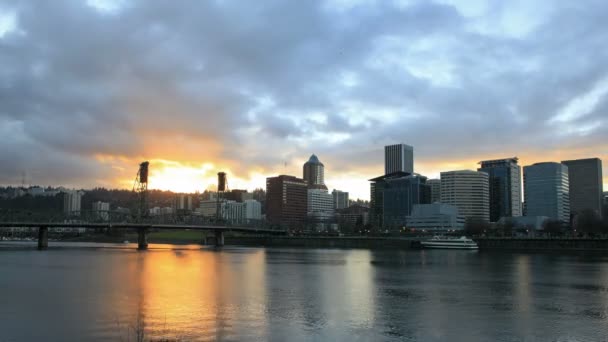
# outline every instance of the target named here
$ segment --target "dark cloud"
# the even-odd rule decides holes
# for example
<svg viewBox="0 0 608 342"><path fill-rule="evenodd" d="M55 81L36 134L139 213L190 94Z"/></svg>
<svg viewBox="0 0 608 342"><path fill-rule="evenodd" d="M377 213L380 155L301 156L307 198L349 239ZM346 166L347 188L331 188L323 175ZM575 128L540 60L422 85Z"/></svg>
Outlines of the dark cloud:
<svg viewBox="0 0 608 342"><path fill-rule="evenodd" d="M0 130L5 138L0 150L0 182L13 183L24 170L45 170L38 182L95 185L115 177L108 165L99 162L98 155L121 156L128 160L140 158L183 159L190 155L190 161L226 163L243 179L251 166L272 173L285 162L299 161L315 151L335 171L382 169L382 145L401 141L415 145L417 160L426 161L531 150L570 149L596 145L599 157L607 156L607 143L601 132L606 131L606 91L600 89L608 80L608 51L604 47L608 34L604 21L608 5L600 0L580 6L567 2L550 2L523 6L488 4L485 10L472 16L468 8L426 1L399 2L337 1L272 1L256 2L210 1L163 2L159 1L131 1L108 11L92 7L81 1L18 1L4 5L6 11L16 11L17 26L0 37ZM578 114L555 120L570 105Z"/></svg>

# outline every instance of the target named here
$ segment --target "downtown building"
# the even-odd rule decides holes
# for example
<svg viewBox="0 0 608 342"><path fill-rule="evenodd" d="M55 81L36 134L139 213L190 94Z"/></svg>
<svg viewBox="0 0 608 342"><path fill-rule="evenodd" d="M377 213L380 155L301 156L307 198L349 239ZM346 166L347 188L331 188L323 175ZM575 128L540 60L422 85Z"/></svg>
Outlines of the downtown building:
<svg viewBox="0 0 608 342"><path fill-rule="evenodd" d="M410 174L414 173L413 147L412 146L401 143L402 144L388 145L384 147L385 159L385 175L392 174L396 172L405 172Z"/></svg>
<svg viewBox="0 0 608 342"><path fill-rule="evenodd" d="M327 230L329 226L335 219L335 211L334 196L328 192L327 187L324 182L324 166L315 154L312 154L308 161L303 166L303 178L307 185L307 199L306 203L307 213L307 221L308 225L318 231L322 231Z"/></svg>
<svg viewBox="0 0 608 342"><path fill-rule="evenodd" d="M370 221L376 227L381 227L387 229L397 230L406 226L407 217L411 214L414 205L419 204L428 204L430 201L430 186L426 184L427 178L417 174L411 174L404 172L394 172L394 173L375 178L370 180Z"/></svg>
<svg viewBox="0 0 608 342"><path fill-rule="evenodd" d="M568 167L564 164L553 162L543 162L524 167L524 200L525 216L545 216L551 219L560 221L564 224L568 224L570 220L569 178L568 171Z"/></svg>
<svg viewBox="0 0 608 342"><path fill-rule="evenodd" d="M602 168L602 161L597 158L591 158L589 159L581 159L564 161L560 162L568 167L570 210L572 215L576 215L586 210L591 210L601 218L603 215L602 211L603 191Z"/></svg>
<svg viewBox="0 0 608 342"><path fill-rule="evenodd" d="M430 232L441 232L441 233L461 230L464 229L465 221L465 217L459 214L457 206L440 203L433 203L431 204L422 204L414 205L411 216L408 217L406 227L413 230L420 230Z"/></svg>
<svg viewBox="0 0 608 342"><path fill-rule="evenodd" d="M481 166L478 171L487 173L489 177L490 218L490 222L497 222L503 217L515 217L522 216L521 172L521 168L518 164L518 157L503 159L489 160L478 162Z"/></svg>
<svg viewBox="0 0 608 342"><path fill-rule="evenodd" d="M297 229L302 229L307 217L307 197L308 185L305 180L293 176L285 175L267 178L266 183L266 218L269 223L273 225L277 225L294 230Z"/></svg>
<svg viewBox="0 0 608 342"><path fill-rule="evenodd" d="M437 203L441 202L441 180L439 179L430 179L426 181L429 186L430 186L431 192L430 203Z"/></svg>
<svg viewBox="0 0 608 342"><path fill-rule="evenodd" d="M459 214L467 218L474 218L483 220L489 222L490 216L489 179L488 173L469 170L440 172L441 182L441 203L451 205L457 207Z"/></svg>
<svg viewBox="0 0 608 342"><path fill-rule="evenodd" d="M349 193L347 192L342 191L334 189L332 192L333 199L334 205L334 209L338 210L340 209L344 209L348 207L349 207Z"/></svg>
<svg viewBox="0 0 608 342"><path fill-rule="evenodd" d="M261 202L252 199L248 199L241 202L230 200L222 203L222 216L225 221L231 224L248 224L258 222L262 219L261 210Z"/></svg>

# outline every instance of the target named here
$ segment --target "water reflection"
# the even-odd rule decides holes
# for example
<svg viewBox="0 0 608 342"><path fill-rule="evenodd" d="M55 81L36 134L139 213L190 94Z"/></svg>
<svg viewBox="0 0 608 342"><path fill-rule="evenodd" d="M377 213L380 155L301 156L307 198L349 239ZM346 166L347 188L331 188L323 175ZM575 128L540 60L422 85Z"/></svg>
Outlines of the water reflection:
<svg viewBox="0 0 608 342"><path fill-rule="evenodd" d="M134 340L138 332L144 332L147 340L176 340L199 341L226 340L326 341L341 340L386 341L419 340L430 341L463 340L507 341L532 340L603 340L608 329L608 261L604 258L533 254L479 253L464 251L392 251L227 248L221 250L205 249L196 246L174 249L171 245L139 253L132 249L69 249L43 251L22 250L0 251L0 290L3 295L0 307L0 339L23 341L39 340Z"/></svg>

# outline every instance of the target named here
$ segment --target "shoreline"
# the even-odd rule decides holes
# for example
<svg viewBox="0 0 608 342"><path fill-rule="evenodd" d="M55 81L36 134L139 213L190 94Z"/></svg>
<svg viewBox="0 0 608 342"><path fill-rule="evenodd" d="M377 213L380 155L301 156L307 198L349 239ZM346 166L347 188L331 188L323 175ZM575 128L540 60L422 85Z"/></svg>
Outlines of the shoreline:
<svg viewBox="0 0 608 342"><path fill-rule="evenodd" d="M377 237L355 236L336 237L320 236L225 236L225 246L307 248L346 248L378 250L398 250L421 249L420 245L421 237ZM563 251L578 252L599 252L608 253L608 238L510 238L484 237L473 239L478 243L480 251L504 251L557 252ZM166 236L152 233L148 239L149 244L158 244L189 245L197 244L203 246L213 245L205 242L205 238L203 234L185 236L180 235ZM86 235L77 237L50 239L51 243L57 242L123 243L125 240L135 244L138 235L128 235L122 236ZM9 242L12 240L4 240L1 242ZM22 241L37 241L35 240L20 240Z"/></svg>

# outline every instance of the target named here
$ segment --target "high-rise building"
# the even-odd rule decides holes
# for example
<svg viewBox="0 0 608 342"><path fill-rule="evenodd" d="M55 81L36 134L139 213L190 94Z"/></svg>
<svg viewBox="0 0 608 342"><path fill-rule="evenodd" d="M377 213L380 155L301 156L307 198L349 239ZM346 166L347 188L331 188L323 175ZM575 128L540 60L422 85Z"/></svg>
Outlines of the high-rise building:
<svg viewBox="0 0 608 342"><path fill-rule="evenodd" d="M266 217L269 223L295 229L302 228L307 215L307 191L308 185L305 180L293 176L283 175L266 178Z"/></svg>
<svg viewBox="0 0 608 342"><path fill-rule="evenodd" d="M78 216L80 215L81 207L82 192L78 191L65 191L63 196L64 202L63 208L65 214Z"/></svg>
<svg viewBox="0 0 608 342"><path fill-rule="evenodd" d="M453 205L458 208L459 214L467 218L476 218L489 221L490 217L489 182L489 178L488 173L469 170L441 172L441 203Z"/></svg>
<svg viewBox="0 0 608 342"><path fill-rule="evenodd" d="M602 213L603 179L602 181L602 161L598 158L583 159L563 161L561 162L568 167L569 190L570 204L570 209L572 214L578 214L585 210L592 210L601 217Z"/></svg>
<svg viewBox="0 0 608 342"><path fill-rule="evenodd" d="M348 207L349 205L349 193L347 192L342 191L334 189L332 192L333 199L334 203L334 208L337 209L343 209Z"/></svg>
<svg viewBox="0 0 608 342"><path fill-rule="evenodd" d="M109 217L110 204L106 202L97 201L92 203L92 210L94 214L97 218L102 220L104 221L108 221Z"/></svg>
<svg viewBox="0 0 608 342"><path fill-rule="evenodd" d="M303 166L303 178L307 183L309 188L316 188L328 190L324 182L324 165L319 160L314 153L309 159Z"/></svg>
<svg viewBox="0 0 608 342"><path fill-rule="evenodd" d="M370 180L371 199L370 206L371 223L375 226L391 229L399 229L406 226L406 219L410 214L412 209L415 204L426 204L430 202L430 195L431 189L426 183L426 177L416 174L411 174L404 172L397 172L378 177Z"/></svg>
<svg viewBox="0 0 608 342"><path fill-rule="evenodd" d="M389 145L384 147L385 153L385 175L397 172L405 172L410 174L414 174L413 147L409 145L403 144L396 144L394 145Z"/></svg>
<svg viewBox="0 0 608 342"><path fill-rule="evenodd" d="M524 167L524 201L526 216L545 216L555 220L559 220L566 224L570 222L569 178L568 175L568 167L564 164L552 162L543 162Z"/></svg>
<svg viewBox="0 0 608 342"><path fill-rule="evenodd" d="M521 203L522 199L521 188L521 168L518 164L518 159L517 157L503 159L480 161L481 167L477 170L489 174L490 211L490 222L496 222L502 217L515 217L522 216L522 212Z"/></svg>
<svg viewBox="0 0 608 342"><path fill-rule="evenodd" d="M441 180L439 179L428 179L427 182L431 189L431 196L430 203L434 203L441 202Z"/></svg>
<svg viewBox="0 0 608 342"><path fill-rule="evenodd" d="M334 201L333 196L323 189L308 189L307 198L307 215L310 221L314 223L328 223L333 220L335 212L334 205Z"/></svg>

